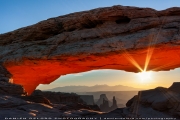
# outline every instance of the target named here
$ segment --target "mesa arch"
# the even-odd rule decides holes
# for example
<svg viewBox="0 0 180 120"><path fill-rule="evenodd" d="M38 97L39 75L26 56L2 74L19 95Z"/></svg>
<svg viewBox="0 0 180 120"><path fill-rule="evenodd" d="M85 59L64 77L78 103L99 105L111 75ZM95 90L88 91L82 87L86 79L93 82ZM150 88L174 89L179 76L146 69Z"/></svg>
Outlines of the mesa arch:
<svg viewBox="0 0 180 120"><path fill-rule="evenodd" d="M145 69L148 70L155 70L157 71L168 70L180 67L180 8L175 7L160 11L149 8L143 8L123 6L112 6L114 7L99 8L88 11L74 13L45 20L33 25L22 28L0 35L0 61L6 69L10 72L15 83L23 85L25 89L29 94L40 84L48 84L55 80L62 75L87 71L97 69L115 69L133 72L139 72Z"/></svg>

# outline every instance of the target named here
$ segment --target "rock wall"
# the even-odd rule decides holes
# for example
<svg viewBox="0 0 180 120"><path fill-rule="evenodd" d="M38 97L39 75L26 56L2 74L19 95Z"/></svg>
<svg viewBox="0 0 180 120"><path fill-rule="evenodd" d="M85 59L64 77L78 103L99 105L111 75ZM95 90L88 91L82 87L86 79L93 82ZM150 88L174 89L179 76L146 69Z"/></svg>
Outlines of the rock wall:
<svg viewBox="0 0 180 120"><path fill-rule="evenodd" d="M103 98L103 102L100 106L100 110L104 112L109 112L110 107L109 106L109 101L108 101L104 99Z"/></svg>
<svg viewBox="0 0 180 120"><path fill-rule="evenodd" d="M93 104L89 104L85 103L89 100L83 101L85 100L81 99L81 96L74 93L66 93L58 92L44 91L36 90L30 95L32 96L21 97L21 99L32 101L38 103L52 104L53 106L54 107L58 109L65 110L74 110L87 109L91 110L100 111L99 107L97 105ZM88 96L89 97L87 98L92 98L92 96ZM87 96L83 96L83 97L87 97ZM93 100L91 99L88 101Z"/></svg>
<svg viewBox="0 0 180 120"><path fill-rule="evenodd" d="M22 85L14 84L13 81L11 73L9 73L5 67L1 64L0 65L0 95L9 95L22 96L26 96L27 94L27 93L24 89Z"/></svg>
<svg viewBox="0 0 180 120"><path fill-rule="evenodd" d="M177 117L179 120L180 118L180 113L179 115L180 107L180 92L175 91L171 88L177 88L177 86L180 87L180 83L176 82L177 83L173 83L173 85L169 88L158 87L154 89L144 91L140 91L138 94L128 101L126 105L128 108L129 113L127 115L131 116L132 117L164 117L168 116Z"/></svg>
<svg viewBox="0 0 180 120"><path fill-rule="evenodd" d="M94 101L94 96L92 95L79 95L81 99L85 102L86 102L87 105L94 105L95 104Z"/></svg>
<svg viewBox="0 0 180 120"><path fill-rule="evenodd" d="M97 69L115 69L135 72L139 72L145 70L168 70L180 67L180 36L179 32L180 20L180 8L175 7L160 11L149 8L143 8L124 6L114 6L112 7L101 8L80 12L74 13L45 20L33 25L18 29L17 30L0 35L0 61L13 76L14 83L21 84L29 94L40 84L48 84L55 80L62 75L87 71Z"/></svg>
<svg viewBox="0 0 180 120"><path fill-rule="evenodd" d="M81 98L80 100L80 96L74 93L67 93L55 92L47 91L35 90L32 94L31 96L43 96L47 98L49 101L50 99L50 102L59 104L62 103L84 103L84 102Z"/></svg>

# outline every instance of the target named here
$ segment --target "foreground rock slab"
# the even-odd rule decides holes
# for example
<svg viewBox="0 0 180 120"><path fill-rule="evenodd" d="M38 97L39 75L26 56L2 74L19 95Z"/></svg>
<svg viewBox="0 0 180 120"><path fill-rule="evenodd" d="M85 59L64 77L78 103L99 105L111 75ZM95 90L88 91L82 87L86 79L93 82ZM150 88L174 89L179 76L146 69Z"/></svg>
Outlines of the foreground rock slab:
<svg viewBox="0 0 180 120"><path fill-rule="evenodd" d="M158 117L171 118L175 118L180 119L180 115L179 113L180 109L179 104L180 106L180 92L178 92L174 90L178 87L180 87L180 83L179 82L175 82L172 86L168 88L158 87L154 89L143 91L141 91L135 96L127 102L127 108L123 109L126 110L127 110L126 115L132 117L141 117L139 118L148 117L154 117L154 118Z"/></svg>
<svg viewBox="0 0 180 120"><path fill-rule="evenodd" d="M90 109L83 109L83 106L80 106L78 110L77 109L76 107L69 109L68 110L69 106L65 104L56 104L48 105L48 104L32 102L27 100L27 101L20 98L8 95L0 95L0 119L2 120L12 118L20 119L21 118L31 119L34 118L39 118L37 119L48 117L53 119L57 118L70 117L81 117L86 116L86 117L94 115L102 114L102 112L96 111L94 111ZM74 104L76 104L75 102Z"/></svg>

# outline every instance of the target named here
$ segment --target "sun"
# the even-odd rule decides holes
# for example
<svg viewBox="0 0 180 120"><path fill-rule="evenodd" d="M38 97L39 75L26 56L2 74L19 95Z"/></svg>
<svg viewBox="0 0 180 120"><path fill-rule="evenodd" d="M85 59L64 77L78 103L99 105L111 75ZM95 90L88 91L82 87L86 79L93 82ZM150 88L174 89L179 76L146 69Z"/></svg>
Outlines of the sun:
<svg viewBox="0 0 180 120"><path fill-rule="evenodd" d="M146 83L150 81L151 79L151 71L143 71L139 73L138 72L139 79L140 77L141 82Z"/></svg>

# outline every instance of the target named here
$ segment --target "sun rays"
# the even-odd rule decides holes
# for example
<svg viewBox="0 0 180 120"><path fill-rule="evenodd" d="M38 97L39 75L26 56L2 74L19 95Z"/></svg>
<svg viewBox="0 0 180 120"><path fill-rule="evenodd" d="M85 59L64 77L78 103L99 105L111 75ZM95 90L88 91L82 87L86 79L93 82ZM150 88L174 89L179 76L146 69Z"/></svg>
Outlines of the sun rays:
<svg viewBox="0 0 180 120"><path fill-rule="evenodd" d="M141 81L141 83L147 83L145 82L150 81L151 77L151 72L146 70L148 69L147 68L150 61L151 57L153 53L153 49L151 49L151 50L147 52L147 54L145 62L144 68L140 67L140 66L132 56L126 52L124 54L124 58L125 56L127 60L136 67L139 71L138 75Z"/></svg>
<svg viewBox="0 0 180 120"><path fill-rule="evenodd" d="M132 55L128 53L127 50L124 49L124 55L127 60L137 68L142 75L143 76L145 77L144 74L148 75L148 73L151 73L147 71L156 71L160 69L163 69L169 67L173 65L176 65L172 62L168 63L161 66L159 66L155 68L152 69L152 66L151 69L148 69L148 67L150 63L151 59L153 56L153 55L155 48L155 44L157 43L159 35L162 31L161 32L163 24L165 21L165 17L161 22L161 24L158 31L153 31L150 33L154 32L153 33L149 38L150 38L149 41L146 55L145 62L143 66L144 67L140 67L142 66L142 62L141 65L131 56Z"/></svg>
<svg viewBox="0 0 180 120"><path fill-rule="evenodd" d="M151 81L152 79L152 71L157 71L161 69L165 69L171 66L175 65L173 61L167 63L163 65L156 67L153 68L153 66L151 62L151 60L156 49L156 46L155 45L157 42L160 31L161 33L161 28L160 28L155 36L155 32L154 34L149 41L148 47L146 51L146 56L144 58L142 57L144 60L144 65L142 62L143 60L140 60L138 61L138 57L136 57L137 59L133 58L133 57L132 53L128 53L128 51L126 50L124 50L124 54L123 54L126 59L140 71L136 74L139 76L141 83L149 83L153 81ZM147 67L149 66L150 63L151 65L151 67Z"/></svg>
<svg viewBox="0 0 180 120"><path fill-rule="evenodd" d="M123 54L126 59L137 68L138 68L138 70L142 72L143 70L133 57L127 52L125 50L124 54Z"/></svg>
<svg viewBox="0 0 180 120"><path fill-rule="evenodd" d="M142 57L143 60L137 61L139 60L137 60L133 57L132 53L130 53L125 49L127 48L124 48L122 44L121 49L123 52L123 54L122 54L134 67L138 69L137 73L138 72L141 72L143 75L145 72L152 71L157 71L161 69L167 68L175 64L173 62L162 65L163 66L153 67L153 65L151 63L151 60L153 56L154 51L156 50L156 46L155 46L158 41L162 31L162 28L166 20L165 16L164 18L159 21L160 23L159 28L155 29L151 29L149 30L149 34L145 37L149 38L146 42L148 43L147 48L145 52L147 52L144 54L146 54L144 58ZM96 34L98 36L101 38L107 38L102 35L103 34L111 35L113 33L110 33L104 29L100 28L97 29L99 30L93 30ZM89 18L87 16L86 20L87 19L93 24L97 24ZM136 44L139 42L137 41L133 43L131 44ZM84 23L88 26L90 25L88 24ZM150 68L149 66L151 64L151 66ZM146 47L145 45L144 47Z"/></svg>

